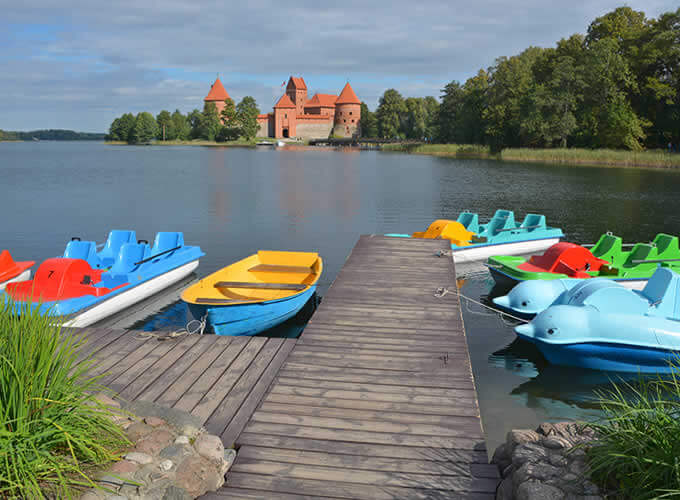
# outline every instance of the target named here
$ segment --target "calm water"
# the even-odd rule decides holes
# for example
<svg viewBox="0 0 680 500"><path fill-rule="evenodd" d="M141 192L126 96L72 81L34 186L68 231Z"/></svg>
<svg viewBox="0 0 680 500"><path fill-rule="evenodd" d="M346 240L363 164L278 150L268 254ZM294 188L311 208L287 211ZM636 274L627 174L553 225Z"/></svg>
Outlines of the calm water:
<svg viewBox="0 0 680 500"><path fill-rule="evenodd" d="M186 243L200 245L206 253L197 272L203 276L260 249L318 251L325 259L320 296L337 273L360 234L421 231L435 218L455 218L464 208L489 218L497 207L514 209L519 219L528 211L544 213L551 224L561 226L571 241L594 242L603 231L611 231L630 241L650 240L658 231L680 234L680 174L668 172L531 165L371 152L290 149L276 150L227 149L188 147L124 147L90 143L0 143L0 249L8 247L16 258L40 260L61 254L71 236L103 242L110 228L135 229L139 238L151 240L158 230L184 231ZM510 427L531 426L548 419L587 418L598 414L592 403L592 389L607 386L607 376L546 366L531 345L516 342L511 326L472 304L463 311L488 445L492 451ZM150 329L179 328L187 321L185 306L175 302L177 291L164 301L137 312L136 326ZM459 268L466 279L462 293L477 299L488 294L490 286L483 267ZM300 320L290 328L300 331Z"/></svg>

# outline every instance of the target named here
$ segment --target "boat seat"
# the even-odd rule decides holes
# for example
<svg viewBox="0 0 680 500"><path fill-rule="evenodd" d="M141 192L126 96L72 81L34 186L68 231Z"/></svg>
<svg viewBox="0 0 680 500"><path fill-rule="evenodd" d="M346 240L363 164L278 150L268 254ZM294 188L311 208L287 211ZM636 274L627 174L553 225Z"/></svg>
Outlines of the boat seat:
<svg viewBox="0 0 680 500"><path fill-rule="evenodd" d="M196 298L195 301L196 303L211 304L209 303L218 304L226 304L250 302L254 302L254 299L232 299L210 298Z"/></svg>
<svg viewBox="0 0 680 500"><path fill-rule="evenodd" d="M645 270L657 268L659 263L652 262L646 263L637 261L652 260L656 258L656 249L652 244L637 243L628 255L625 261L621 266L621 270L630 270L634 269L639 270Z"/></svg>
<svg viewBox="0 0 680 500"><path fill-rule="evenodd" d="M506 210L497 210L493 217L485 227L485 234L480 236L493 236L499 233L503 229L513 229L517 227L514 220L514 215L512 211Z"/></svg>
<svg viewBox="0 0 680 500"><path fill-rule="evenodd" d="M469 231L475 233L479 233L480 230L478 218L478 215L479 214L465 211L461 212L456 221L460 223Z"/></svg>
<svg viewBox="0 0 680 500"><path fill-rule="evenodd" d="M178 247L184 246L183 232L158 232L155 238L153 246L151 250L151 255L154 256L170 250L175 249Z"/></svg>
<svg viewBox="0 0 680 500"><path fill-rule="evenodd" d="M606 260L613 265L619 265L622 255L623 257L622 248L622 239L619 237L609 233L606 233L601 236L595 246L591 249L591 253L596 257Z"/></svg>
<svg viewBox="0 0 680 500"><path fill-rule="evenodd" d="M527 214L524 219L524 220L520 226L520 228L526 228L525 231L528 232L532 232L538 230L546 230L546 218L544 215L536 214Z"/></svg>
<svg viewBox="0 0 680 500"><path fill-rule="evenodd" d="M296 290L298 291L306 289L309 285L302 284L272 283L237 282L229 282L223 281L215 283L214 287L219 288L241 288L264 289Z"/></svg>
<svg viewBox="0 0 680 500"><path fill-rule="evenodd" d="M149 256L149 248L147 244L141 243L127 243L122 246L117 259L110 270L110 275L127 274L135 270L139 265L139 261L143 260Z"/></svg>
<svg viewBox="0 0 680 500"><path fill-rule="evenodd" d="M680 285L680 277L668 268L658 268L640 293L640 294L650 301L650 308L648 314L665 317L676 318L679 312L675 305L678 298L678 288Z"/></svg>
<svg viewBox="0 0 680 500"><path fill-rule="evenodd" d="M136 232L131 230L111 230L104 247L98 254L101 261L102 267L108 267L112 265L118 257L122 245L126 243L136 243Z"/></svg>
<svg viewBox="0 0 680 500"><path fill-rule="evenodd" d="M295 273L316 274L314 270L310 267L304 266L294 266L271 264L259 264L248 269L248 271L253 272L272 272L291 273Z"/></svg>
<svg viewBox="0 0 680 500"><path fill-rule="evenodd" d="M90 266L94 269L98 269L102 267L102 263L96 249L96 243L92 241L71 240L67 245L63 256L64 258L81 259L87 261Z"/></svg>
<svg viewBox="0 0 680 500"><path fill-rule="evenodd" d="M661 233L654 238L653 242L657 249L657 259L672 258L680 258L680 251L678 237L673 236Z"/></svg>

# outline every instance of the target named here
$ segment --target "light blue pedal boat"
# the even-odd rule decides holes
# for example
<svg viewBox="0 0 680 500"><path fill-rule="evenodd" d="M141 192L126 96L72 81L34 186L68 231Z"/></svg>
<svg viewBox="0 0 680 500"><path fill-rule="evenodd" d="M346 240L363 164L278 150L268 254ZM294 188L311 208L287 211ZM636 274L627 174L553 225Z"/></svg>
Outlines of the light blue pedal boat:
<svg viewBox="0 0 680 500"><path fill-rule="evenodd" d="M547 226L545 214L527 214L521 223L517 223L513 212L509 210L496 210L494 216L485 224L479 224L479 214L466 211L462 212L455 221L443 219L434 221L426 231L409 234L390 233L385 235L392 237L436 239L448 239L451 243L452 255L457 263L484 260L493 255L515 255L541 251L560 241L564 235L561 229Z"/></svg>
<svg viewBox="0 0 680 500"><path fill-rule="evenodd" d="M547 360L553 364L609 371L652 373L669 373L674 370L668 363L680 364L680 275L669 269L660 267L652 276L643 290L634 292L611 280L600 278L588 279L565 293L559 304L553 305L541 312L529 323L517 326L515 330L518 336L535 344Z"/></svg>
<svg viewBox="0 0 680 500"><path fill-rule="evenodd" d="M317 253L301 252L261 251L222 269L204 278L184 291L181 296L182 300L187 303L191 314L197 319L205 317L216 334L229 336L254 335L269 329L296 315L314 294L323 268L322 260Z"/></svg>

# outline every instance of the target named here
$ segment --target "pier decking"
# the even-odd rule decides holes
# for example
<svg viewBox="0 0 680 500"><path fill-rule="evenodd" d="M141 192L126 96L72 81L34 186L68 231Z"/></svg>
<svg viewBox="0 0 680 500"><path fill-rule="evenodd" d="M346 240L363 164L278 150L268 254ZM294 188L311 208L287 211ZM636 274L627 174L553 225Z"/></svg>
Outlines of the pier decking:
<svg viewBox="0 0 680 500"><path fill-rule="evenodd" d="M436 251L449 249L447 241L362 236L299 340L195 335L163 341L132 331L93 329L85 349L104 361L95 372L108 373L102 381L128 399L148 400L183 409L200 417L209 431L221 436L226 446L236 445L239 453L222 489L205 497L214 500L229 498L351 498L370 499L445 498L493 499L498 477L496 467L488 463L460 308L455 292L436 298L433 293L440 287L456 291L455 269L451 258L435 256Z"/></svg>

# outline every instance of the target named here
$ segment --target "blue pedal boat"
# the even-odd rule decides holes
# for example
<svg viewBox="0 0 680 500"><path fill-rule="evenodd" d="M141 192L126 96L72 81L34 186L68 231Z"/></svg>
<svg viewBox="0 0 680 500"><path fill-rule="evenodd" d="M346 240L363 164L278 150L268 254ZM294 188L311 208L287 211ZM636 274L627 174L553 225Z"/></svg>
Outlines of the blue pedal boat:
<svg viewBox="0 0 680 500"><path fill-rule="evenodd" d="M658 268L642 291L634 291L608 279L594 278L567 293L561 304L551 306L541 312L529 323L517 326L515 330L518 336L535 344L547 360L553 364L610 371L650 373L669 373L678 369L671 366L670 361L680 365L680 275L667 268Z"/></svg>
<svg viewBox="0 0 680 500"><path fill-rule="evenodd" d="M152 247L144 240L137 241L135 231L112 230L99 253L94 241L80 241L77 237L69 242L62 257L48 259L40 265L33 280L7 285L3 298L13 300L18 312L25 303L39 308L47 314L61 319L66 327L86 327L130 306L160 291L187 276L198 266L199 260L204 254L198 246L185 245L182 232L158 232Z"/></svg>
<svg viewBox="0 0 680 500"><path fill-rule="evenodd" d="M479 214L467 211L462 212L455 221L443 219L434 221L426 231L409 234L390 233L385 236L408 238L447 239L451 242L452 256L457 263L484 260L491 256L500 254L509 255L523 254L543 250L560 241L564 236L561 229L547 226L545 214L527 214L521 224L515 221L514 212L509 210L496 210L494 216L485 224L479 224Z"/></svg>
<svg viewBox="0 0 680 500"><path fill-rule="evenodd" d="M188 305L190 311L195 318L206 318L216 334L229 336L254 335L273 327L296 315L314 294L323 268L322 260L317 253L307 252L259 251L258 253L228 266L204 278L184 291L181 297Z"/></svg>

